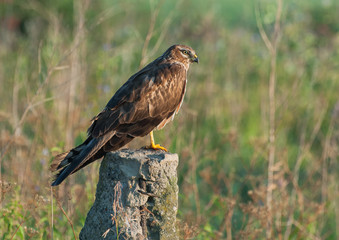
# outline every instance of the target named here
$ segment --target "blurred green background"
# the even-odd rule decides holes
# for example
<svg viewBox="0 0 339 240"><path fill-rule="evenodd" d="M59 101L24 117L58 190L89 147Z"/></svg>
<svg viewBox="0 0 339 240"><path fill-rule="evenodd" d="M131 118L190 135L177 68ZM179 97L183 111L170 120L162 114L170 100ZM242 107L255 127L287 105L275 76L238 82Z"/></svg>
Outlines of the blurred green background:
<svg viewBox="0 0 339 240"><path fill-rule="evenodd" d="M0 239L61 239L74 239L71 223L77 236L94 199L98 175L99 161L67 179L65 183L55 190L53 204L51 198L49 163L54 155L68 149L84 140L91 118L99 112L118 88L137 70L160 55L171 45L177 43L188 44L196 50L200 63L190 67L187 91L184 103L174 122L166 126L164 130L155 132L156 141L179 155L179 202L178 223L181 239L266 239L268 219L272 218L272 239L339 239L339 169L338 165L339 117L339 0L317 0L283 1L276 56L275 109L275 162L268 170L270 98L268 94L272 55L266 47L258 28L261 24L269 39L274 39L274 29L278 2L269 0L247 1L228 0L218 1L191 0L173 1L108 0L40 1L2 0L0 4L0 178L1 182L0 213ZM148 138L133 141L129 147L136 148L148 144ZM272 193L271 207L267 203L268 187ZM272 181L269 185L268 172L274 173Z"/></svg>

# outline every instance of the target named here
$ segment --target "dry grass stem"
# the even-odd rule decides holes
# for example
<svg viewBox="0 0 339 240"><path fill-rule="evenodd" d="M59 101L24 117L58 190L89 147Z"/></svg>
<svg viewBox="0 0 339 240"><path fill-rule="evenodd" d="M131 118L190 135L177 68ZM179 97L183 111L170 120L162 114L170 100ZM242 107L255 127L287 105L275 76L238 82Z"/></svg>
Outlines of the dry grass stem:
<svg viewBox="0 0 339 240"><path fill-rule="evenodd" d="M256 7L256 13L257 25L261 36L267 48L270 53L270 72L268 92L269 106L269 143L268 147L269 151L268 158L268 174L267 193L267 197L266 202L268 210L268 217L266 235L266 239L272 239L273 235L273 219L274 217L272 211L273 180L274 176L273 166L274 166L276 148L275 144L276 132L275 134L276 126L275 128L276 122L275 118L276 112L276 100L275 96L276 80L276 63L278 42L280 33L280 22L282 10L282 0L277 0L277 9L275 22L273 36L270 41L263 27L261 19L259 13L258 7Z"/></svg>
<svg viewBox="0 0 339 240"><path fill-rule="evenodd" d="M62 212L63 214L67 219L67 220L71 227L73 232L74 239L78 240L77 239L77 238L74 228L73 224L71 220L68 216L66 212L64 210L60 202L55 194L55 193L53 194L56 200L56 202L59 208Z"/></svg>

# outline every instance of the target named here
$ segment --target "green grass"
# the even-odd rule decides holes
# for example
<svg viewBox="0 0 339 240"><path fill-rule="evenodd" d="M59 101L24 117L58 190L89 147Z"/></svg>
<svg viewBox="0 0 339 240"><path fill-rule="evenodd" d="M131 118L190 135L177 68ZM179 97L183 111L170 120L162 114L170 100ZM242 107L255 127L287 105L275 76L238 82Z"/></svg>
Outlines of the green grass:
<svg viewBox="0 0 339 240"><path fill-rule="evenodd" d="M0 136L1 158L0 239L51 239L73 239L73 229L58 205L58 201L72 222L77 235L80 231L95 195L99 163L94 163L70 178L56 190L52 210L49 165L54 155L79 143L85 138L90 119L101 110L117 89L138 69L143 57L148 63L174 43L188 44L196 50L201 63L191 66L186 97L179 115L164 130L155 133L156 139L181 157L178 172L180 193L178 218L183 239L262 239L266 237L267 211L266 193L267 189L269 118L269 100L268 93L270 66L270 55L261 37L256 22L255 7L258 3L263 28L272 37L277 6L274 1L205 1L201 0L177 1L103 1L78 4L71 1L14 1L1 4L0 53ZM339 178L338 156L339 122L338 94L339 84L339 4L335 1L283 1L281 32L276 61L276 147L273 188L273 239L339 239L339 218L338 186ZM151 38L145 49L147 54L142 56L145 40L152 22L152 15L155 20ZM148 139L134 140L131 147L146 145ZM53 233L51 221L53 212L54 220ZM75 92L69 92L72 84ZM83 23L78 19L83 16Z"/></svg>

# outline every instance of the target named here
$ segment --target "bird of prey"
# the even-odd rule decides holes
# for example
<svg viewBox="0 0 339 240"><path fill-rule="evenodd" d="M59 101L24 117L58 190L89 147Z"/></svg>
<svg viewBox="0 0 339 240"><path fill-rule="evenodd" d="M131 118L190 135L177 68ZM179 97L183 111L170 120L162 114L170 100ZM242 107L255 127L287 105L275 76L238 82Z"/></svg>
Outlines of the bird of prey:
<svg viewBox="0 0 339 240"><path fill-rule="evenodd" d="M92 119L92 123L87 132L89 137L80 145L67 152L57 155L54 159L51 165L51 171L57 171L55 180L51 186L59 185L66 177L105 155L108 152L117 150L127 144L136 137L143 137L150 133L151 144L149 148L168 151L165 148L154 142L153 133L153 129L161 129L170 121L179 110L182 103L186 89L187 79L187 72L191 63L199 61L195 52L191 47L183 45L173 45L166 50L163 54L138 72L131 76L125 84L121 86L102 111Z"/></svg>

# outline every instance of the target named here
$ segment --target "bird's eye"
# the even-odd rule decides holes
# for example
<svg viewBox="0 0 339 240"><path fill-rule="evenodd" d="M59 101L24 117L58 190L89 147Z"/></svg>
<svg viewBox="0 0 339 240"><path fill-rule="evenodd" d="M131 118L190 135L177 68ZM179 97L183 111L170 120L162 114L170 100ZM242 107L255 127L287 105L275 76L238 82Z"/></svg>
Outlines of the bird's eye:
<svg viewBox="0 0 339 240"><path fill-rule="evenodd" d="M182 53L186 54L184 55L189 55L188 52L189 51L183 50L182 49Z"/></svg>

